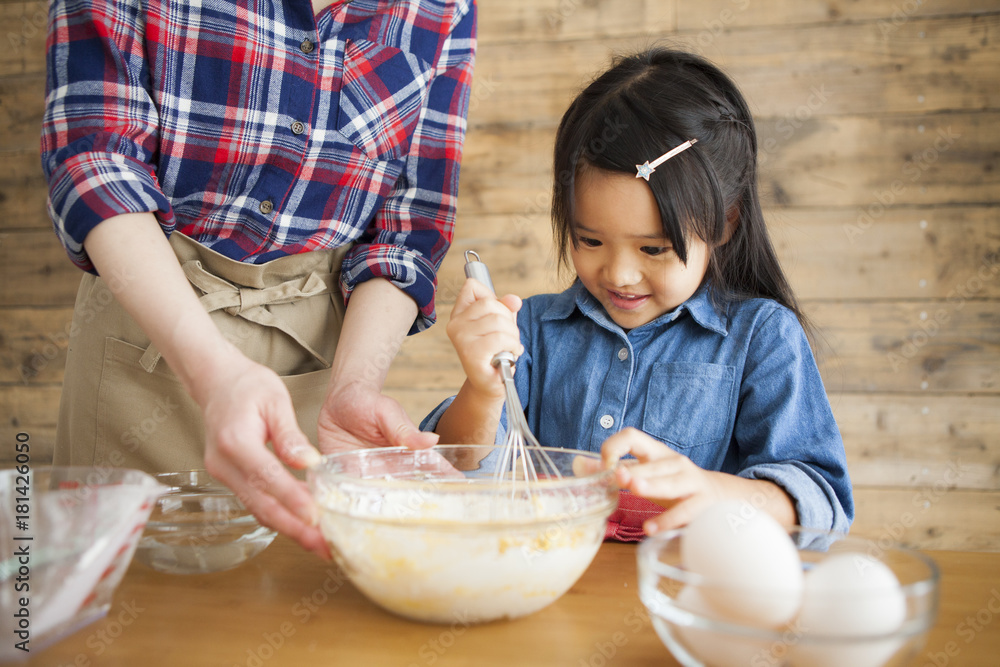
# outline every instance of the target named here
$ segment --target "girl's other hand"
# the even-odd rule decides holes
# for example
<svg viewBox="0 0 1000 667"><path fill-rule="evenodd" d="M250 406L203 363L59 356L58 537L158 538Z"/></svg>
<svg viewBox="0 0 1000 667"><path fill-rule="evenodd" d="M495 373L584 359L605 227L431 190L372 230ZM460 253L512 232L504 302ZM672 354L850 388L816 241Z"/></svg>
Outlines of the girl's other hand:
<svg viewBox="0 0 1000 667"><path fill-rule="evenodd" d="M521 306L521 299L514 295L507 295L499 299L485 286L474 279L467 279L458 295L446 332L457 352L467 377L469 386L481 395L501 400L504 396L504 389L498 369L492 366L491 361L495 354L507 350L519 356L524 351L516 321L516 314Z"/></svg>
<svg viewBox="0 0 1000 667"><path fill-rule="evenodd" d="M644 523L643 528L648 535L684 526L709 506L723 500L745 500L765 510L783 525L789 527L796 524L797 518L794 502L783 488L769 480L744 478L737 475L702 469L689 459L661 442L634 428L627 428L607 439L602 447L602 460L606 468L614 467L622 457L632 453L636 460L628 460L619 465L616 473L618 486L663 506L666 511Z"/></svg>
<svg viewBox="0 0 1000 667"><path fill-rule="evenodd" d="M703 470L686 457L648 435L634 428L626 428L606 440L602 447L602 459L606 467L613 467L623 457L631 453L636 460L626 460L619 465L616 474L619 487L664 506L665 512L645 522L643 527L647 535L685 525L705 508L725 497L724 485L720 485L719 473Z"/></svg>

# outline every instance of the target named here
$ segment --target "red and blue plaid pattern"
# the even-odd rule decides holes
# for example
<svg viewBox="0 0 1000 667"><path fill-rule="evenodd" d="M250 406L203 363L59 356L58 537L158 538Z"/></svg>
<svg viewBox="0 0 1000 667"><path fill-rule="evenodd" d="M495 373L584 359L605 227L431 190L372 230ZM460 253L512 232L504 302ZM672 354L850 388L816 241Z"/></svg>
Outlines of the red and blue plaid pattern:
<svg viewBox="0 0 1000 667"><path fill-rule="evenodd" d="M436 272L451 242L475 47L475 0L417 0L336 2L315 17L309 0L255 3L244 0L173 1L169 0L55 0L50 6L47 95L42 137L42 161L50 186L49 210L57 233L75 265L93 271L82 243L91 229L107 217L130 212L154 211L165 231L179 230L218 252L239 261L261 263L286 255L355 243L343 264L343 291L373 277L385 277L411 295L422 309L414 331L433 323Z"/></svg>

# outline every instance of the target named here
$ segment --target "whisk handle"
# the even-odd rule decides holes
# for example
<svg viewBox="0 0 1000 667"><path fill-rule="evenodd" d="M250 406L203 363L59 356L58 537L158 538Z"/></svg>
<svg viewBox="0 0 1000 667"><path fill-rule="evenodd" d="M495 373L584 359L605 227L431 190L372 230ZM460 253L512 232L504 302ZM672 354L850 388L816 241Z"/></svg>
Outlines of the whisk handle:
<svg viewBox="0 0 1000 667"><path fill-rule="evenodd" d="M477 252L468 249L465 253L466 262L464 270L467 278L473 278L483 284L496 294L487 265L481 261ZM508 376L512 377L511 368L516 363L516 357L511 351L498 352L492 359L491 364L495 367L501 367L506 382Z"/></svg>
<svg viewBox="0 0 1000 667"><path fill-rule="evenodd" d="M466 262L465 267L465 274L467 278L472 278L483 284L496 294L488 268L480 259L478 253L468 249L465 253Z"/></svg>
<svg viewBox="0 0 1000 667"><path fill-rule="evenodd" d="M516 362L517 357L512 352L506 351L495 354L491 360L491 365L495 367L500 367L502 371L502 375L505 382L509 376L512 380L511 368Z"/></svg>

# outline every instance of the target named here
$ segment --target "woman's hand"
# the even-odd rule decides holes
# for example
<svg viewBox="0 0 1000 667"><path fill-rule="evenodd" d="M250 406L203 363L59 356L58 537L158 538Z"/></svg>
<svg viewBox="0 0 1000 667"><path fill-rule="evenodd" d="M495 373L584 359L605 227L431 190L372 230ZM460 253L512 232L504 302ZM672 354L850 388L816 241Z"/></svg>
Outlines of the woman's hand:
<svg viewBox="0 0 1000 667"><path fill-rule="evenodd" d="M273 371L248 359L234 348L223 368L210 382L201 386L196 398L203 409L206 433L205 465L210 474L230 488L261 523L291 537L307 549L329 560L329 548L317 527L318 517L317 508L304 482L293 477L281 462L295 468L303 468L319 460L319 455L299 428L291 399L284 384ZM273 452L264 445L270 441Z"/></svg>
<svg viewBox="0 0 1000 667"><path fill-rule="evenodd" d="M519 356L523 351L515 315L522 305L518 296L508 295L499 300L486 286L474 279L467 279L458 295L446 332L456 350L467 377L467 387L482 397L502 401L505 395L499 370L490 363L498 352L509 351Z"/></svg>
<svg viewBox="0 0 1000 667"><path fill-rule="evenodd" d="M686 457L648 435L634 428L627 428L607 439L602 447L602 459L605 467L614 467L624 455L632 454L637 461L624 461L617 469L617 482L621 488L660 504L666 509L663 513L645 522L643 529L649 534L684 526L708 506L727 499L743 499L765 504L764 508L785 525L790 526L795 524L795 510L791 500L780 486L768 481L747 479L730 474L702 469Z"/></svg>
<svg viewBox="0 0 1000 667"><path fill-rule="evenodd" d="M355 382L333 386L321 409L318 424L319 449L325 454L357 448L377 446L402 446L414 449L422 449L436 445L438 438L437 434L420 431L397 401L382 394L377 387L363 382Z"/></svg>

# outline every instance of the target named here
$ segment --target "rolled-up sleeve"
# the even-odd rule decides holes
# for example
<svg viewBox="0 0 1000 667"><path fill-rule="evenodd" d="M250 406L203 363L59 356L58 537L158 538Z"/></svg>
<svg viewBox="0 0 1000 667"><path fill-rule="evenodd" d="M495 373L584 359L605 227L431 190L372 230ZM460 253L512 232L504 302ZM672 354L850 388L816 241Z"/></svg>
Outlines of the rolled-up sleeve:
<svg viewBox="0 0 1000 667"><path fill-rule="evenodd" d="M467 126L466 121L470 98L476 39L476 5L470 1L456 16L450 33L445 40L412 141L404 168L392 192L376 215L373 225L361 236L345 259L342 270L342 285L346 296L357 284L376 277L384 277L411 296L418 305L420 313L410 333L428 328L436 319L434 299L437 282L436 275L453 235L462 149Z"/></svg>
<svg viewBox="0 0 1000 667"><path fill-rule="evenodd" d="M747 358L733 437L738 445L740 477L769 480L781 486L793 500L800 525L810 528L847 532L854 517L854 506L843 443L806 336L793 313L778 307L756 330L750 343L752 351Z"/></svg>
<svg viewBox="0 0 1000 667"><path fill-rule="evenodd" d="M46 102L41 137L42 166L49 183L48 207L57 235L72 261L83 270L95 270L83 248L84 239L101 221L123 213L154 212L167 232L174 227L170 203L159 186L152 164L156 151L159 117L148 87L149 76L142 39L144 19L140 2L91 3L56 0L50 5L47 50Z"/></svg>

